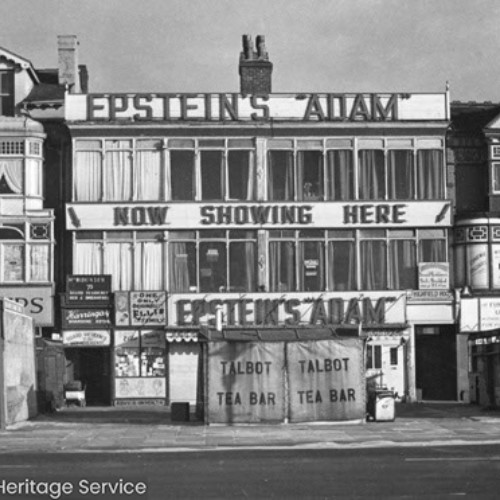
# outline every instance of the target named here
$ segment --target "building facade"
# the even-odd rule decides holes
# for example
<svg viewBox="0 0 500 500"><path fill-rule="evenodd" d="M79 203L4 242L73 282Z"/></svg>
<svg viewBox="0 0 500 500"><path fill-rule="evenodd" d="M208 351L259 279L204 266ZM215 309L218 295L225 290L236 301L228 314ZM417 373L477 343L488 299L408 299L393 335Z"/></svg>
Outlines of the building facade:
<svg viewBox="0 0 500 500"><path fill-rule="evenodd" d="M366 344L366 375L378 385L394 390L401 399L457 399L468 393L467 340L456 335L456 305L450 276L452 215L454 195L446 152L446 136L450 121L448 93L423 94L271 93L271 64L261 36L255 51L250 38L245 38L240 61L241 93L201 94L170 93L118 94L67 93L63 107L71 149L64 164L64 228L60 247L66 249L59 282L63 297L60 328L71 368L70 377L85 379L92 400L108 404L164 403L196 400L200 346L198 340L201 330L298 329L306 332L316 328L358 326Z"/></svg>

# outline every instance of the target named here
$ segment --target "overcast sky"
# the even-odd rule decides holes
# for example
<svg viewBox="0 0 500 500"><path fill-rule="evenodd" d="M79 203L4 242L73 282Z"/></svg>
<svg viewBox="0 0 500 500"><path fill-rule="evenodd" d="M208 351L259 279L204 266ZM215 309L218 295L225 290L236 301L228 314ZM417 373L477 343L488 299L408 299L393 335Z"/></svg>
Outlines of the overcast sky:
<svg viewBox="0 0 500 500"><path fill-rule="evenodd" d="M0 46L28 59L38 68L57 67L57 34L76 34L80 42L80 63L88 66L91 92L229 92L239 90L238 64L242 34L265 35L268 52L274 65L272 92L442 92L449 80L452 100L500 101L500 0L0 0Z"/></svg>

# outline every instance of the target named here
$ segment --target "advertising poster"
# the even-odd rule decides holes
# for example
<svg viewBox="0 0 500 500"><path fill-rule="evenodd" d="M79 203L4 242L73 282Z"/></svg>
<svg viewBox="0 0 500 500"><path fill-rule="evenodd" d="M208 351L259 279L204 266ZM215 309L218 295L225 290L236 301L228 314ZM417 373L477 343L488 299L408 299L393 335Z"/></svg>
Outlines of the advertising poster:
<svg viewBox="0 0 500 500"><path fill-rule="evenodd" d="M214 423L238 423L276 422L283 421L285 409L284 402L284 346L282 342L271 343L235 342L213 342L208 345L208 421Z"/></svg>
<svg viewBox="0 0 500 500"><path fill-rule="evenodd" d="M338 340L299 342L291 342L287 344L287 354L289 381L290 415L290 422L321 421L333 421L352 420L364 418L365 414L365 383L363 365L363 356L362 341L357 338L347 340Z"/></svg>
<svg viewBox="0 0 500 500"><path fill-rule="evenodd" d="M488 288L488 249L487 245L481 244L477 244L475 245L470 245L467 250L467 254L468 260L467 267L470 273L470 286L474 288Z"/></svg>
<svg viewBox="0 0 500 500"><path fill-rule="evenodd" d="M166 315L166 296L165 292L144 291L145 292L130 292L130 299L131 324L139 326L142 325L165 325L167 316Z"/></svg>

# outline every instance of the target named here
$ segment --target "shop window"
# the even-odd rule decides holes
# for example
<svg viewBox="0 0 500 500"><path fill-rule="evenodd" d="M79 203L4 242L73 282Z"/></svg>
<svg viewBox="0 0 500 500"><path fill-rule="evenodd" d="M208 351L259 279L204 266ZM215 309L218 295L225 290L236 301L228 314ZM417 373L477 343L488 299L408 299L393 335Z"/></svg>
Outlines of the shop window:
<svg viewBox="0 0 500 500"><path fill-rule="evenodd" d="M224 188L223 184L224 180L224 156L222 151L201 151L200 170L201 168L201 200L222 200L223 196Z"/></svg>
<svg viewBox="0 0 500 500"><path fill-rule="evenodd" d="M381 150L360 150L358 154L359 176L359 199L364 200L381 200L385 199L386 188L385 187L386 179L384 159L384 152Z"/></svg>
<svg viewBox="0 0 500 500"><path fill-rule="evenodd" d="M171 199L175 201L189 201L195 199L196 184L195 171L195 156L193 151L185 150L172 150L170 153L170 172L171 194Z"/></svg>
<svg viewBox="0 0 500 500"><path fill-rule="evenodd" d="M354 168L352 150L332 150L327 153L326 167L327 171L327 195L329 200L342 201L351 200L355 199L354 176Z"/></svg>
<svg viewBox="0 0 500 500"><path fill-rule="evenodd" d="M439 150L419 150L417 153L417 195L419 200L428 200L443 199L445 196L444 182L445 178L444 173L443 151Z"/></svg>
<svg viewBox="0 0 500 500"><path fill-rule="evenodd" d="M14 71L10 70L0 70L0 116L14 116L15 105L14 94Z"/></svg>
<svg viewBox="0 0 500 500"><path fill-rule="evenodd" d="M382 369L382 350L380 345L373 345L367 344L367 362L366 369Z"/></svg>

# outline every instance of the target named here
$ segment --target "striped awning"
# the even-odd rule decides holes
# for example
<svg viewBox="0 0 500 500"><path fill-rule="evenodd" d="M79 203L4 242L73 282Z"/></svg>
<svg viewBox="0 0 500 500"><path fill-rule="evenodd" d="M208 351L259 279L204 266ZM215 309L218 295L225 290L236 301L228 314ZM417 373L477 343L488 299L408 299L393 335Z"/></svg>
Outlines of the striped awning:
<svg viewBox="0 0 500 500"><path fill-rule="evenodd" d="M198 331L175 331L166 330L166 340L168 343L181 342L198 342Z"/></svg>

